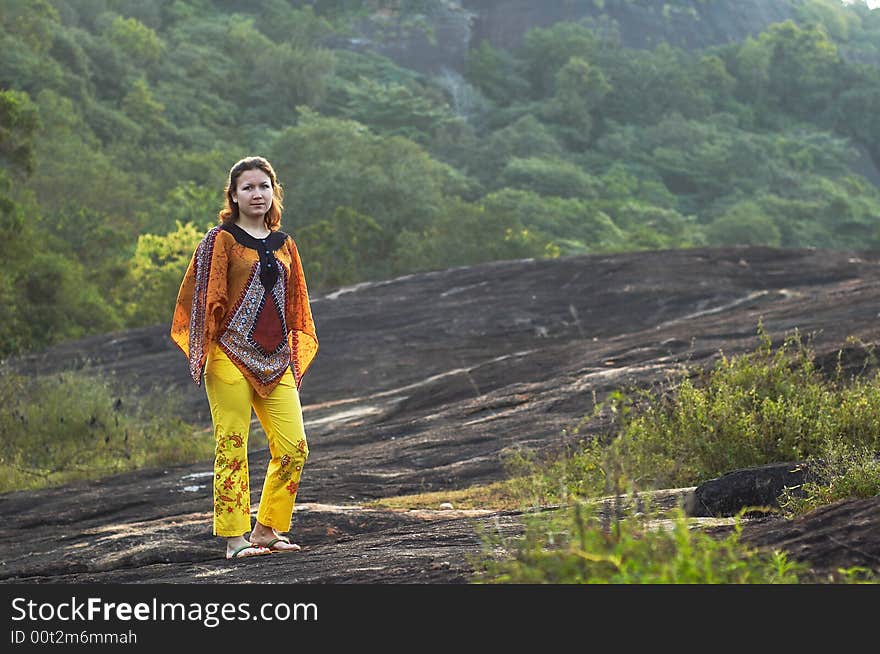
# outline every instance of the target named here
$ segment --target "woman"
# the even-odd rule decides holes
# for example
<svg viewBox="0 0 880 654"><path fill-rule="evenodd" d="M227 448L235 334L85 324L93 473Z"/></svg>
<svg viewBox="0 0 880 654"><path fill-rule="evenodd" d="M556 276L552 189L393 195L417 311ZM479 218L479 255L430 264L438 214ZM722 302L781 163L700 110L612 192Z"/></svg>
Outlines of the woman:
<svg viewBox="0 0 880 654"><path fill-rule="evenodd" d="M249 157L240 160L229 170L224 207L219 213L219 225L209 230L196 249L180 287L171 329L171 337L189 359L191 377L199 385L203 373L215 434L213 534L226 538L226 557L232 559L301 549L282 534L289 531L302 468L308 456L299 395L302 379L318 351L318 343L301 262L293 238L280 230L283 190L270 163L262 157ZM255 525L251 531L247 444L252 407L268 437L270 456Z"/></svg>

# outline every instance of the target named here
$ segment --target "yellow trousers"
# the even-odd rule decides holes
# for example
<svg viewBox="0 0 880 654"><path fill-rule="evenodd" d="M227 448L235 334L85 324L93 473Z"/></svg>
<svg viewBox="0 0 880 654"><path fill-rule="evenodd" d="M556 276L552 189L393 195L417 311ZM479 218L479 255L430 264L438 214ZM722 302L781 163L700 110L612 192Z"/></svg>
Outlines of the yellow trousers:
<svg viewBox="0 0 880 654"><path fill-rule="evenodd" d="M268 398L260 397L224 352L214 344L209 351L205 368L205 386L214 426L215 450L213 495L214 503L213 534L226 537L239 536L251 530L248 455L247 443L253 408L267 436L270 456L257 514L257 521L281 532L289 531L303 465L309 452L305 434L300 401L292 372L289 368Z"/></svg>

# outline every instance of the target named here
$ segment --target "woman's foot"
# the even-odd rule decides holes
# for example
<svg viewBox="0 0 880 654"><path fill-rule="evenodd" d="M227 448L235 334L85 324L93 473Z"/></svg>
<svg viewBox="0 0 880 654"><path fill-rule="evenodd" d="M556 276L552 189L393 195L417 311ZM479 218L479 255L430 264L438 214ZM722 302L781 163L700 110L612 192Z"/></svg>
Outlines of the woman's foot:
<svg viewBox="0 0 880 654"><path fill-rule="evenodd" d="M272 552L268 548L255 545L242 536L237 537L227 538L226 557L228 559L248 558L249 557L269 554Z"/></svg>
<svg viewBox="0 0 880 654"><path fill-rule="evenodd" d="M273 552L287 552L298 551L302 548L297 544L291 543L288 538L278 533L275 529L257 522L250 536L250 543L256 546L268 549Z"/></svg>

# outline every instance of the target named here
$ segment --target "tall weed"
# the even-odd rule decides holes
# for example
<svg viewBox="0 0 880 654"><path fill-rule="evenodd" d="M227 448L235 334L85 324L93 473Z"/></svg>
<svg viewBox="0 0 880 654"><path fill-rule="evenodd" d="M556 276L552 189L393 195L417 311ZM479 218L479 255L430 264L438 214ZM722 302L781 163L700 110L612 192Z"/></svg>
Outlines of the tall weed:
<svg viewBox="0 0 880 654"><path fill-rule="evenodd" d="M693 529L682 511L676 509L664 515L630 512L614 521L613 525L603 526L604 519L585 503L576 502L565 509L537 513L527 517L525 533L521 538L513 539L483 534L486 551L496 553L484 558L474 579L476 583L575 584L749 584L797 583L806 566L789 560L784 552L759 552L740 543L741 528L738 519L730 534L724 538L717 538Z"/></svg>

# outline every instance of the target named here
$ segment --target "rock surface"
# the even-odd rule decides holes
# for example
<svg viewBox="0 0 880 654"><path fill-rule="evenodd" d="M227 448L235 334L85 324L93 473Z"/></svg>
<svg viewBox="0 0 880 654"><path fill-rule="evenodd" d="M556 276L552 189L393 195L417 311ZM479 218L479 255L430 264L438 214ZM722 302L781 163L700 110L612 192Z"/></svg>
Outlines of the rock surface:
<svg viewBox="0 0 880 654"><path fill-rule="evenodd" d="M840 577L840 571L857 567L871 571L876 575L880 570L880 496L865 499L841 501L815 510L792 521L774 520L745 525L741 541L755 547L785 551L791 559L809 563L813 572L813 581L821 582Z"/></svg>
<svg viewBox="0 0 880 654"><path fill-rule="evenodd" d="M304 474L292 531L303 552L227 563L211 530L211 462L133 472L97 482L0 496L0 582L152 582L465 583L473 569L469 558L481 553L480 528L516 535L521 525L516 513L439 509L430 512L364 509L364 500L418 492L456 489L505 477L505 455L519 448L555 447L568 441L574 425L611 391L633 385L648 387L689 366L711 366L721 351L728 355L753 350L759 320L776 343L796 328L811 339L820 364L833 368L841 351L844 369L855 373L869 366L866 346L877 342L880 299L880 253L789 250L755 247L583 256L552 260L512 261L424 273L342 289L312 298L321 350L300 391L311 452ZM140 389L171 388L180 401L175 410L206 428L211 426L204 391L190 381L185 359L167 337L167 324L71 342L10 363L20 370L36 373L78 367ZM795 525L765 520L755 524L755 543L791 545L793 554L810 559L821 545L830 549L815 558L817 569L843 560L868 561L877 554L878 498L873 502L844 504ZM252 506L257 504L266 449L256 422L251 436ZM789 531L832 532L838 522L850 532L844 543ZM581 437L606 429L608 420L599 419ZM868 556L854 557L849 541ZM30 535L22 547L22 529Z"/></svg>

